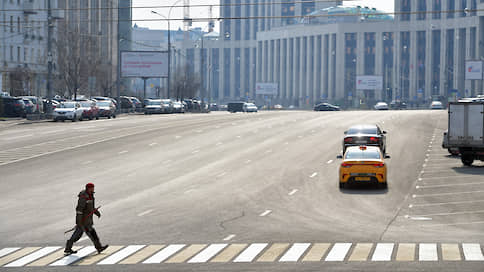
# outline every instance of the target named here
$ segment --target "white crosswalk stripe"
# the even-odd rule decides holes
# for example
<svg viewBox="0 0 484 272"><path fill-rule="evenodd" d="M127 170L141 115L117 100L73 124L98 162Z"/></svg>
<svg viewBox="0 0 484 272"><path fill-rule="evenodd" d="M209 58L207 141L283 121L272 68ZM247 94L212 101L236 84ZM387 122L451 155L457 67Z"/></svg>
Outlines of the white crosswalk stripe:
<svg viewBox="0 0 484 272"><path fill-rule="evenodd" d="M345 258L347 254L351 247L352 243L336 243L328 254L325 260L326 261L344 261Z"/></svg>
<svg viewBox="0 0 484 272"><path fill-rule="evenodd" d="M188 263L202 263L206 262L217 254L227 246L229 244L212 244L188 261Z"/></svg>
<svg viewBox="0 0 484 272"><path fill-rule="evenodd" d="M323 248L321 243L270 243L261 243L243 244L215 243L213 244L176 244L155 246L137 245L118 246L111 251L107 250L105 255L95 255L96 249L92 246L83 247L75 254L63 257L61 246L37 247L9 247L0 249L0 266L7 267L40 266L64 266L81 264L88 260L92 260L83 265L100 265L133 264L139 263L148 264L177 263L196 264L214 262L220 263L285 262L307 262L308 260L325 262L364 261L372 262L407 261L418 261L422 262L433 261L484 261L484 257L481 244L477 243L448 244L444 243L355 243L325 243Z"/></svg>
<svg viewBox="0 0 484 272"><path fill-rule="evenodd" d="M372 261L390 261L392 256L394 245L393 243L378 243L375 249L374 253L372 257Z"/></svg>
<svg viewBox="0 0 484 272"><path fill-rule="evenodd" d="M84 248L83 248L76 253L65 257L49 265L52 266L64 266L72 264L78 261L96 251L96 249L92 246L88 246Z"/></svg>
<svg viewBox="0 0 484 272"><path fill-rule="evenodd" d="M265 243L255 243L253 244L252 244L247 248L235 259L234 258L234 262L250 262L269 244Z"/></svg>
<svg viewBox="0 0 484 272"><path fill-rule="evenodd" d="M162 262L180 250L186 246L185 244L174 244L168 246L152 256L143 262L143 263L147 264L151 264L160 263Z"/></svg>
<svg viewBox="0 0 484 272"><path fill-rule="evenodd" d="M309 247L312 244L308 243L295 243L281 258L279 261L282 262L297 262L299 259L305 252Z"/></svg>
<svg viewBox="0 0 484 272"><path fill-rule="evenodd" d="M32 253L17 260L6 265L4 266L7 267L20 267L32 262L53 252L61 248L57 246L55 247L46 247L38 250L33 253Z"/></svg>
<svg viewBox="0 0 484 272"><path fill-rule="evenodd" d="M463 243L462 246L464 254L465 259L468 261L484 261L484 257L483 255L479 244L477 244Z"/></svg>
<svg viewBox="0 0 484 272"><path fill-rule="evenodd" d="M129 256L145 247L147 245L131 245L117 252L98 263L98 265L103 265L114 264L124 259Z"/></svg>

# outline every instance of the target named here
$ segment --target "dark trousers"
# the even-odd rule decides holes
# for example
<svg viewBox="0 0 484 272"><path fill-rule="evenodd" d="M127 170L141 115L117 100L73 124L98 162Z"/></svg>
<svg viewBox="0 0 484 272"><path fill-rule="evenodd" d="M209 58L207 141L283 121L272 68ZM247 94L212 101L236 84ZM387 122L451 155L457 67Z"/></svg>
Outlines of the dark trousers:
<svg viewBox="0 0 484 272"><path fill-rule="evenodd" d="M76 227L70 239L68 240L67 241L66 246L66 250L68 250L72 249L73 244L79 240L82 236L85 231L86 234L90 239L93 243L96 249L100 249L102 246L100 242L99 238L95 230L92 226L86 227L82 227L76 226Z"/></svg>

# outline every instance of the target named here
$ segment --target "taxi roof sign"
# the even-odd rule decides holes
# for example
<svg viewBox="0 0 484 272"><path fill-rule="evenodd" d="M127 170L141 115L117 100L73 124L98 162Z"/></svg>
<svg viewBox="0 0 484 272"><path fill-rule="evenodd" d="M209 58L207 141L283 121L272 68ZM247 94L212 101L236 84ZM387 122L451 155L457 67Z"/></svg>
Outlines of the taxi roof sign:
<svg viewBox="0 0 484 272"><path fill-rule="evenodd" d="M367 147L365 146L360 146L359 149L362 150L367 150Z"/></svg>

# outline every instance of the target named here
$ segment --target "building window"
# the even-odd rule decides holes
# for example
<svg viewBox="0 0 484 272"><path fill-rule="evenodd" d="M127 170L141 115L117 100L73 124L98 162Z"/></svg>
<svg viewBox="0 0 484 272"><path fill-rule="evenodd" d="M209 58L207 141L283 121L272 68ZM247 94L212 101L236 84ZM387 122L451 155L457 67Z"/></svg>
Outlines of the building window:
<svg viewBox="0 0 484 272"><path fill-rule="evenodd" d="M443 0L433 0L433 9L432 9L434 13L432 14L432 18L435 19L441 19L441 11L442 7L441 2Z"/></svg>
<svg viewBox="0 0 484 272"><path fill-rule="evenodd" d="M28 63L28 59L27 61L28 55L28 48L24 48L24 62L27 63Z"/></svg>
<svg viewBox="0 0 484 272"><path fill-rule="evenodd" d="M448 7L447 8L448 12L447 14L447 18L454 18L455 16L455 1L457 0L450 0L446 3L448 3Z"/></svg>
<svg viewBox="0 0 484 272"><path fill-rule="evenodd" d="M467 0L461 0L461 6L460 8L462 11L460 15L460 17L465 17L467 16L467 12L465 11L467 7Z"/></svg>
<svg viewBox="0 0 484 272"><path fill-rule="evenodd" d="M14 29L13 16L10 16L10 32L13 33L14 31Z"/></svg>
<svg viewBox="0 0 484 272"><path fill-rule="evenodd" d="M22 32L21 31L21 22L20 17L17 17L17 25L18 33Z"/></svg>
<svg viewBox="0 0 484 272"><path fill-rule="evenodd" d="M417 20L425 20L426 18L426 14L427 10L426 5L426 1L421 1L423 0L419 1L418 2L418 7Z"/></svg>
<svg viewBox="0 0 484 272"><path fill-rule="evenodd" d="M18 62L22 61L20 59L21 52L21 48L19 47L17 47L17 62Z"/></svg>
<svg viewBox="0 0 484 272"><path fill-rule="evenodd" d="M224 74L224 84L223 89L225 99L230 97L230 86L231 80L230 82L231 60L231 53L230 48L224 48L224 68L223 66Z"/></svg>
<svg viewBox="0 0 484 272"><path fill-rule="evenodd" d="M401 21L408 21L410 20L411 4L410 0L401 0L401 10L402 14L401 17Z"/></svg>
<svg viewBox="0 0 484 272"><path fill-rule="evenodd" d="M14 56L13 50L13 46L10 46L10 61L14 62L12 61L14 61L13 54Z"/></svg>

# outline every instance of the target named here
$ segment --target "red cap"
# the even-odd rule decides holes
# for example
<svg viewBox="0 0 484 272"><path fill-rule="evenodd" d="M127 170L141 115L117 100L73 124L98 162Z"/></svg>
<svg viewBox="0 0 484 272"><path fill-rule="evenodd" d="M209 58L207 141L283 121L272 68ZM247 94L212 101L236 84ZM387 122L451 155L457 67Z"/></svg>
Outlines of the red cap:
<svg viewBox="0 0 484 272"><path fill-rule="evenodd" d="M87 183L86 186L86 188L89 188L94 187L94 184L92 183Z"/></svg>

